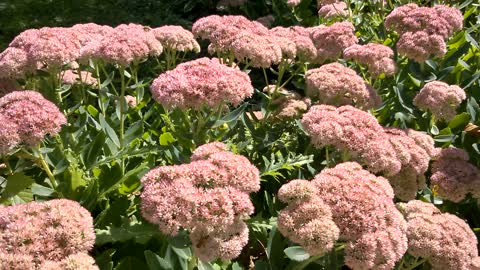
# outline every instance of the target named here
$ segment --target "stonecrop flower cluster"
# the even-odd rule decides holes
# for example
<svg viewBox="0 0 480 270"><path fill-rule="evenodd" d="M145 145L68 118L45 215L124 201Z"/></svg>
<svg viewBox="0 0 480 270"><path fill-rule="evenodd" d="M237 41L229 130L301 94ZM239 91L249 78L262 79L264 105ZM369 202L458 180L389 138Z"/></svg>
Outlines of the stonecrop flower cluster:
<svg viewBox="0 0 480 270"><path fill-rule="evenodd" d="M445 41L455 32L461 30L463 26L463 15L458 9L443 5L437 5L433 7L420 7L414 3L410 3L397 8L388 15L385 20L385 26L390 29L394 30L401 35L397 43L397 48L398 52L418 62L424 62L432 56L443 57L447 50Z"/></svg>
<svg viewBox="0 0 480 270"><path fill-rule="evenodd" d="M433 140L429 135L410 129L406 130L382 127L373 115L350 106L342 106L337 108L329 105L315 105L302 117L302 124L310 135L313 144L318 148L333 146L335 150L364 165L373 173L383 173L389 180L395 191L395 195L402 200L410 200L415 198L417 191L425 187L425 174L428 169L429 161L436 153Z"/></svg>
<svg viewBox="0 0 480 270"><path fill-rule="evenodd" d="M445 148L440 151L432 165L432 169L431 184L442 198L455 202L459 202L465 198L470 193L476 198L480 198L480 169L472 164L468 162L469 158L468 154L465 150L457 148Z"/></svg>
<svg viewBox="0 0 480 270"><path fill-rule="evenodd" d="M385 74L385 76L390 76L394 74L396 69L395 61L392 58L394 54L392 48L381 44L369 43L365 45L360 45L356 44L351 46L344 50L343 54L345 59L351 59L357 62L362 65L366 65L371 75L377 77L382 74Z"/></svg>
<svg viewBox="0 0 480 270"><path fill-rule="evenodd" d="M0 220L0 269L19 270L32 269L52 269L56 266L64 266L56 269L80 269L93 270L98 268L94 263L94 259L87 254L92 248L95 241L95 234L93 228L93 220L89 212L78 203L74 201L63 199L56 199L45 202L33 202L12 206L0 206L1 215Z"/></svg>
<svg viewBox="0 0 480 270"><path fill-rule="evenodd" d="M66 124L66 118L53 103L43 97L40 93L33 91L14 91L0 98L0 117L3 121L0 127L0 153L5 154L21 143L29 146L34 146L41 142L47 134L54 136L60 131L62 125Z"/></svg>
<svg viewBox="0 0 480 270"><path fill-rule="evenodd" d="M308 70L305 74L307 96L314 98L318 98L320 103L339 106L344 105L350 105L364 109L370 109L376 107L381 103L381 99L376 93L372 87L365 82L363 78L358 75L355 71L336 62L324 65L318 68Z"/></svg>
<svg viewBox="0 0 480 270"><path fill-rule="evenodd" d="M432 204L416 200L412 200L407 203L399 203L397 206L404 215L408 225L407 235L408 239L408 253L415 257L420 257L428 260L433 269L444 270L460 269L458 270L476 270L480 269L477 245L477 239L474 233L465 221L452 214L447 213L443 213Z"/></svg>
<svg viewBox="0 0 480 270"><path fill-rule="evenodd" d="M167 235L176 235L181 228L190 231L190 236L195 254L203 261L208 261L218 258L226 260L236 258L248 241L248 228L243 220L253 213L253 205L249 197L249 193L258 191L260 187L259 170L244 157L228 152L226 145L217 142L200 146L193 153L190 163L181 165L161 166L151 170L142 179L144 189L141 196L142 200L141 204L142 214L149 222L159 225L160 230Z"/></svg>
<svg viewBox="0 0 480 270"><path fill-rule="evenodd" d="M189 31L180 26L172 25L164 26L152 29L152 31L157 40L159 40L162 45L164 49L174 50L183 52L192 51L196 53L200 52L200 46L196 40L193 34Z"/></svg>
<svg viewBox="0 0 480 270"><path fill-rule="evenodd" d="M449 85L440 81L432 81L425 84L418 94L414 97L413 104L422 110L431 112L434 117L442 120L449 121L455 117L457 108L466 98L466 94L463 89L456 85Z"/></svg>
<svg viewBox="0 0 480 270"><path fill-rule="evenodd" d="M323 169L312 181L300 180L294 180L282 186L278 195L280 200L288 203L288 207L280 212L278 222L279 230L291 240L300 244L312 255L322 255L331 249L337 239L346 242L345 257L345 263L353 269L392 269L397 261L402 258L407 249L407 225L401 214L395 207L393 200L393 191L386 178L376 176L365 170L358 163L352 162L337 164L334 168Z"/></svg>
<svg viewBox="0 0 480 270"><path fill-rule="evenodd" d="M249 76L238 69L221 64L218 59L201 58L180 64L174 69L163 73L152 82L151 91L154 99L161 104L169 108L177 107L182 108L191 108L200 109L203 105L207 105L212 108L216 108L226 103L238 105L246 98L253 94L253 88Z"/></svg>

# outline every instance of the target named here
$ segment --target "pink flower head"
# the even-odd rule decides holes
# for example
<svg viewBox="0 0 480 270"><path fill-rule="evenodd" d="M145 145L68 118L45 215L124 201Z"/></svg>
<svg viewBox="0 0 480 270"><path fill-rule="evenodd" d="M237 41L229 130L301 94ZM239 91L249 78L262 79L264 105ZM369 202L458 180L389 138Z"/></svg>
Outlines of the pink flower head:
<svg viewBox="0 0 480 270"><path fill-rule="evenodd" d="M174 235L182 228L189 230L195 253L203 260L210 260L218 257L226 259L231 259L239 255L241 250L248 240L248 230L242 220L246 218L253 213L253 206L248 193L258 191L260 187L260 179L258 169L250 163L246 158L218 148L223 146L218 144L203 145L198 151L194 152L194 161L188 164L169 166L161 166L151 170L142 179L144 190L141 196L142 200L141 207L143 216L149 221L158 225L162 233Z"/></svg>
<svg viewBox="0 0 480 270"><path fill-rule="evenodd" d="M317 105L311 107L307 113L303 115L302 123L307 132L310 134L312 143L318 148L328 146L332 146L339 151L348 153L352 159L362 163L371 171L375 173L383 172L387 175L393 175L399 172L401 168L401 162L397 157L394 149L387 139L385 132L373 115L350 106L343 106L338 108L328 105Z"/></svg>
<svg viewBox="0 0 480 270"><path fill-rule="evenodd" d="M322 25L314 28L311 36L315 45L317 49L317 62L322 63L328 59L335 60L339 58L344 50L349 47L357 43L358 43L358 39L355 35L355 29L352 23L348 22L338 22L328 26Z"/></svg>
<svg viewBox="0 0 480 270"><path fill-rule="evenodd" d="M352 59L359 63L368 67L370 73L375 76L379 76L380 74L384 74L387 76L393 75L396 69L395 64L392 58L393 56L393 50L389 47L381 44L369 43L365 45L360 45L356 44L351 46L344 50L344 59Z"/></svg>
<svg viewBox="0 0 480 270"><path fill-rule="evenodd" d="M19 144L21 140L19 135L17 131L18 129L18 125L13 121L1 114L0 115L0 123L3 123L0 127L0 154L6 154L11 150L17 145Z"/></svg>
<svg viewBox="0 0 480 270"><path fill-rule="evenodd" d="M81 59L88 59L90 58L102 60L106 62L126 66L133 62L142 60L150 56L156 56L161 54L163 50L161 43L155 38L155 36L149 28L138 24L123 24L114 28L110 31L100 40L96 40L89 43L80 50Z"/></svg>
<svg viewBox="0 0 480 270"><path fill-rule="evenodd" d="M431 81L426 84L415 97L413 101L414 105L425 111L430 111L434 117L448 121L455 117L457 108L466 97L465 91L457 85L449 85L440 81Z"/></svg>
<svg viewBox="0 0 480 270"><path fill-rule="evenodd" d="M397 261L402 258L407 249L407 239L406 235L407 225L402 215L395 207L393 200L393 191L386 178L376 176L365 170L356 162L348 162L339 164L333 168L325 169L320 173L316 175L312 183L318 189L317 194L331 209L333 220L340 230L339 239L347 242L346 254L346 264L353 269L392 269Z"/></svg>
<svg viewBox="0 0 480 270"><path fill-rule="evenodd" d="M388 139L395 150L398 158L401 162L402 166L401 170L397 174L389 176L388 178L395 191L395 195L402 200L411 200L415 198L418 191L426 186L424 175L428 168L429 163L432 156L413 139L408 135L408 131L396 128L385 128L384 131L386 132Z"/></svg>
<svg viewBox="0 0 480 270"><path fill-rule="evenodd" d="M477 239L474 233L465 221L452 214L446 213L442 213L432 204L416 200L413 200L407 203L402 203L398 204L398 208L403 212L408 224L407 236L408 238L408 253L413 256L428 259L433 269L446 270L452 269L467 270L475 269L473 266L478 259Z"/></svg>
<svg viewBox="0 0 480 270"><path fill-rule="evenodd" d="M66 118L53 103L44 98L40 93L33 91L15 91L0 98L0 115L11 119L13 123L17 125L16 131L18 134L22 142L32 146L37 144L48 134L52 136L56 135L60 130L62 125L66 124Z"/></svg>
<svg viewBox="0 0 480 270"><path fill-rule="evenodd" d="M315 69L308 70L305 75L305 77L307 88L307 95L311 97L318 97L321 103L339 106L344 105L350 105L364 109L370 109L376 107L381 103L381 99L375 92L372 87L365 82L355 71L339 63L335 63L327 64Z"/></svg>
<svg viewBox="0 0 480 270"><path fill-rule="evenodd" d="M278 64L281 60L284 53L289 58L294 58L296 53L296 48L293 42L288 43L284 38L283 43L290 46L288 47L281 46L269 38L271 37L259 35L248 31L243 31L234 36L234 40L228 49L232 51L238 61L249 63L254 67L269 67L274 64ZM224 52L229 50L223 49ZM281 39L279 36L277 39Z"/></svg>
<svg viewBox="0 0 480 270"><path fill-rule="evenodd" d="M225 16L212 15L205 17L201 18L194 23L192 27L192 31L194 35L203 39L207 39L212 42L226 38L231 38L228 36L222 36L229 32L234 32L238 33L242 31L247 31L258 34L264 34L268 33L268 29L260 23L255 21L252 21L242 16L231 15ZM225 31L230 30L232 31Z"/></svg>
<svg viewBox="0 0 480 270"><path fill-rule="evenodd" d="M328 19L338 17L345 17L348 15L347 6L345 2L337 2L335 3L330 4L326 5L323 5L318 11L318 15L323 18Z"/></svg>
<svg viewBox="0 0 480 270"><path fill-rule="evenodd" d="M269 30L271 35L284 38L293 41L296 47L296 57L301 61L305 61L314 62L316 58L317 51L314 45L309 33L303 28L298 26L299 27L292 27L288 28L282 27L276 27Z"/></svg>
<svg viewBox="0 0 480 270"><path fill-rule="evenodd" d="M198 147L193 151L191 158L192 161L203 160L207 159L213 154L221 152L225 152L228 151L228 146L221 142L213 142L211 143L205 144Z"/></svg>
<svg viewBox="0 0 480 270"><path fill-rule="evenodd" d="M196 40L191 32L185 29L180 26L172 25L164 26L152 29L152 31L156 38L161 42L162 46L166 49L174 50L183 52L192 51L196 53L200 52L200 46Z"/></svg>
<svg viewBox="0 0 480 270"><path fill-rule="evenodd" d="M0 269L5 270L36 270L35 264L33 261L33 257L28 255L17 254L13 254L0 252Z"/></svg>
<svg viewBox="0 0 480 270"><path fill-rule="evenodd" d="M62 73L62 83L71 85L78 84L83 84L93 86L97 84L97 81L90 72L86 71L80 71L79 75L77 71L71 70L67 70L63 72Z"/></svg>
<svg viewBox="0 0 480 270"><path fill-rule="evenodd" d="M0 53L0 78L22 78L25 74L33 72L35 70L34 66L28 57L27 53L22 49L17 48L13 47L9 47Z"/></svg>
<svg viewBox="0 0 480 270"><path fill-rule="evenodd" d="M287 5L291 7L294 7L300 4L301 2L301 0L287 0Z"/></svg>
<svg viewBox="0 0 480 270"><path fill-rule="evenodd" d="M216 107L225 102L238 106L245 98L250 97L253 93L253 88L249 76L245 73L237 69L226 66L219 63L218 59L201 58L180 64L174 69L161 74L158 78L153 81L151 88L153 98L158 102L167 107L193 108L198 109L203 105L207 105L211 107Z"/></svg>
<svg viewBox="0 0 480 270"><path fill-rule="evenodd" d="M14 47L26 51L29 62L34 63L40 68L47 67L58 68L75 60L78 58L81 45L75 33L70 28L54 27L44 27L37 30L28 30L21 33L10 43L10 47Z"/></svg>
<svg viewBox="0 0 480 270"><path fill-rule="evenodd" d="M60 261L45 261L40 265L39 269L44 270L56 270L60 269L65 270L99 270L99 267L95 263L95 259L85 253L77 253L71 255L64 259Z"/></svg>
<svg viewBox="0 0 480 270"><path fill-rule="evenodd" d="M124 97L126 101L128 106L131 107L136 107L137 105L137 101L136 97L129 95L128 95L124 96Z"/></svg>
<svg viewBox="0 0 480 270"><path fill-rule="evenodd" d="M402 35L397 43L397 49L399 54L405 55L409 58L414 60L418 62L423 62L430 58L433 55L439 57L443 57L447 51L446 44L441 36L437 35L430 35L422 30L417 32L408 32Z"/></svg>
<svg viewBox="0 0 480 270"><path fill-rule="evenodd" d="M95 239L95 234L93 228L93 220L89 212L77 202L64 199L56 199L45 202L36 202L6 207L1 207L2 216L0 218L0 253L14 254L20 256L32 256L34 262L39 264L47 260L59 261L69 256L78 252L86 253L92 249Z"/></svg>
<svg viewBox="0 0 480 270"><path fill-rule="evenodd" d="M287 207L280 211L278 218L278 230L291 241L299 244L311 255L316 256L320 256L331 250L339 237L339 229L332 219L332 214L329 206L322 201L315 193L295 201L290 201ZM280 189L297 189L305 191L305 187L307 183L311 185L310 189L316 190L310 182L304 180L306 183L300 182L303 180L296 180L285 185ZM295 187L297 184L301 184L297 188Z"/></svg>
<svg viewBox="0 0 480 270"><path fill-rule="evenodd" d="M112 27L104 25L100 25L93 23L87 23L85 24L77 24L73 25L70 29L76 34L79 41L82 46L82 47L86 45L91 42L97 42L101 40L105 36L109 34L113 29Z"/></svg>
<svg viewBox="0 0 480 270"><path fill-rule="evenodd" d="M477 198L480 194L480 169L468 162L468 153L462 149L456 148L446 148L441 150L437 158L432 164L432 175L430 179L432 188L437 191L439 195L445 199L455 202L459 202L465 198L468 193L474 194Z"/></svg>
<svg viewBox="0 0 480 270"><path fill-rule="evenodd" d="M219 258L223 260L229 260L237 258L241 253L243 247L247 245L249 232L247 225L242 221L237 221L225 230L213 230L207 227L195 227L190 234L190 237L195 255L202 261L210 261Z"/></svg>

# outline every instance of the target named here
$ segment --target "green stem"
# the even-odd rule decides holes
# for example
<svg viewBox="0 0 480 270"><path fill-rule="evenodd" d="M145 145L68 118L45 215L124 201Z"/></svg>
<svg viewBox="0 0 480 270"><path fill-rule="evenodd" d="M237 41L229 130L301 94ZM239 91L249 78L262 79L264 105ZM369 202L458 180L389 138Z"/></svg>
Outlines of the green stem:
<svg viewBox="0 0 480 270"><path fill-rule="evenodd" d="M101 83L100 72L100 68L98 63L94 63L96 75L98 89L99 91L99 104L100 110L101 110L103 115L106 115L105 107L104 106L104 101L101 87L102 81Z"/></svg>
<svg viewBox="0 0 480 270"><path fill-rule="evenodd" d="M38 145L33 149L38 155L39 156L33 155L27 152L31 157L33 160L37 161L37 162L45 172L47 175L52 185L53 189L59 193L62 198L64 196L58 190L58 184L53 174L43 156L40 151L40 145Z"/></svg>
<svg viewBox="0 0 480 270"><path fill-rule="evenodd" d="M268 79L265 68L262 68L265 81L266 85L264 86L268 86L269 84Z"/></svg>

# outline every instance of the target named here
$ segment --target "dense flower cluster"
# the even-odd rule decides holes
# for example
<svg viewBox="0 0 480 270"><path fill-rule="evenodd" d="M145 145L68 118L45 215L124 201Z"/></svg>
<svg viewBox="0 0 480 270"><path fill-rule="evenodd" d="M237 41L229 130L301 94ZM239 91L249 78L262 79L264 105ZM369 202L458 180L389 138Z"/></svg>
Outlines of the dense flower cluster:
<svg viewBox="0 0 480 270"><path fill-rule="evenodd" d="M161 54L163 50L161 43L157 40L151 30L142 25L134 24L122 24L107 32L105 36L101 39L92 41L80 49L80 59L99 59L109 63L119 64L125 66L126 66L135 61L139 61L150 56L156 56Z"/></svg>
<svg viewBox="0 0 480 270"><path fill-rule="evenodd" d="M65 70L62 74L62 83L71 85L78 84L82 84L89 85L93 86L97 84L97 81L90 72L86 71L80 71L80 73L77 72L79 71L69 70Z"/></svg>
<svg viewBox="0 0 480 270"><path fill-rule="evenodd" d="M425 84L424 86L416 96L413 101L414 105L425 111L430 111L435 118L449 121L455 117L457 108L466 97L465 91L457 85L449 85L440 81L432 81Z"/></svg>
<svg viewBox="0 0 480 270"><path fill-rule="evenodd" d="M425 187L425 173L428 169L429 162L437 152L435 148L433 138L426 134L409 129L405 130L381 127L373 115L350 106L344 106L337 108L327 105L315 105L302 117L302 123L306 130L310 134L312 142L317 148L331 146L348 157L359 162L375 173L384 173L393 187L398 198L404 200L410 200L415 198L417 191Z"/></svg>
<svg viewBox="0 0 480 270"><path fill-rule="evenodd" d="M338 22L329 26L321 25L313 29L311 35L312 39L317 50L317 62L323 63L327 59L335 60L340 57L343 51L347 48L357 43L358 43L358 39L355 35L355 29L352 23L348 22Z"/></svg>
<svg viewBox="0 0 480 270"><path fill-rule="evenodd" d="M352 162L338 164L333 168L325 169L315 176L311 183L316 187L318 197L331 208L333 220L340 230L339 239L348 243L345 249L345 263L353 269L393 269L396 262L402 258L407 249L407 225L401 214L395 207L393 201L394 193L386 178L376 176L365 170L358 163Z"/></svg>
<svg viewBox="0 0 480 270"><path fill-rule="evenodd" d="M225 102L235 105L240 104L245 98L250 97L253 93L253 88L249 76L245 73L237 69L220 64L218 59L200 58L195 60L180 64L174 69L161 74L158 78L153 81L151 88L153 98L158 102L167 107L194 108L199 109L202 105L206 105L215 108Z"/></svg>
<svg viewBox="0 0 480 270"><path fill-rule="evenodd" d="M86 45L91 42L99 41L100 40L106 35L110 33L113 29L112 27L104 25L100 25L93 23L86 23L84 24L79 24L73 25L70 29L76 34L79 41L82 46L82 47Z"/></svg>
<svg viewBox="0 0 480 270"><path fill-rule="evenodd" d="M244 157L224 150L226 146L216 143L201 146L194 152L192 162L187 164L170 166L161 166L151 170L142 179L144 190L141 196L142 200L141 206L142 214L148 221L159 225L160 230L165 234L176 235L180 227L189 230L195 253L201 260L208 261L216 258L229 259L237 257L248 240L248 230L243 220L253 213L253 206L248 194L259 190L260 186L259 170Z"/></svg>
<svg viewBox="0 0 480 270"><path fill-rule="evenodd" d="M53 103L44 98L40 93L33 91L15 91L0 98L0 115L9 120L8 124L2 125L0 133L2 137L1 142L10 142L1 146L2 150L11 149L14 145L21 142L32 146L37 144L43 139L46 134L54 135L58 133L62 125L66 123L66 118ZM10 135L5 137L5 133Z"/></svg>
<svg viewBox="0 0 480 270"><path fill-rule="evenodd" d="M459 202L465 198L470 193L476 197L480 197L480 169L468 162L469 158L468 153L462 149L456 148L447 148L441 150L436 159L432 164L432 169L431 184L442 198L455 202Z"/></svg>
<svg viewBox="0 0 480 270"><path fill-rule="evenodd" d="M343 17L347 16L348 12L347 11L347 6L345 2L337 2L335 3L330 4L326 5L323 5L318 11L318 15L323 18L328 19L338 17Z"/></svg>
<svg viewBox="0 0 480 270"><path fill-rule="evenodd" d="M60 261L46 261L39 266L40 270L60 270L58 269L65 270L99 270L99 267L95 265L95 261L92 257L85 253L77 253L71 255L64 259Z"/></svg>
<svg viewBox="0 0 480 270"><path fill-rule="evenodd" d="M296 47L296 57L301 61L305 61L314 62L316 58L317 50L310 36L310 29L299 26L295 26L287 28L278 26L269 30L271 35L278 38L279 37L292 41L293 41Z"/></svg>
<svg viewBox="0 0 480 270"><path fill-rule="evenodd" d="M292 241L299 244L311 255L316 256L320 256L331 250L339 237L339 229L335 224L332 218L332 214L329 206L322 201L317 194L316 188L311 182L304 180L293 180L281 187L278 194L280 200L289 204L286 208L280 211L278 218L278 230L285 236Z"/></svg>
<svg viewBox="0 0 480 270"><path fill-rule="evenodd" d="M378 106L381 102L381 100L372 87L365 82L363 78L357 75L355 71L339 63L335 63L327 64L315 69L308 70L305 75L305 79L307 88L307 94L309 97L318 98L321 103L339 106L344 105L350 105L364 109L370 109Z"/></svg>
<svg viewBox="0 0 480 270"><path fill-rule="evenodd" d="M23 258L29 258L29 263L39 265L46 261L54 261L59 262L65 259L70 260L68 257L77 253L87 253L93 246L95 239L95 234L93 228L93 220L89 212L84 208L80 206L77 202L64 199L57 199L45 202L35 202L7 207L0 206L2 214L0 217L0 254L7 254L13 257L13 260L23 260ZM11 264L11 258L7 257L6 259L0 259L1 264L0 268L3 269L5 264Z"/></svg>
<svg viewBox="0 0 480 270"><path fill-rule="evenodd" d="M385 128L384 130L388 139L395 150L398 159L402 164L401 169L397 174L388 176L390 183L395 190L395 194L399 199L407 201L415 198L417 191L422 189L426 186L425 173L428 169L429 163L434 154L433 150L429 151L428 149L434 147L434 142L432 138L426 134L417 134L416 131L408 130L404 130L396 128ZM422 145L416 142L415 137L420 138L424 136L424 144L428 147L426 150Z"/></svg>
<svg viewBox="0 0 480 270"><path fill-rule="evenodd" d="M18 48L9 47L0 53L0 78L19 78L23 77L26 73L30 73L34 71L35 67L28 57L27 53L23 50Z"/></svg>
<svg viewBox="0 0 480 270"><path fill-rule="evenodd" d="M152 31L155 36L160 42L165 49L175 50L183 52L192 51L197 53L200 52L200 46L196 40L191 32L185 29L180 26L172 25L164 26L152 29Z"/></svg>
<svg viewBox="0 0 480 270"><path fill-rule="evenodd" d="M370 73L374 76L378 76L384 73L386 76L390 76L394 74L396 69L395 63L392 58L394 54L392 48L381 44L369 43L365 45L356 45L351 46L344 50L344 59L352 59L361 64L367 66Z"/></svg>
<svg viewBox="0 0 480 270"><path fill-rule="evenodd" d="M395 175L401 170L401 163L398 159L395 151L393 147L387 139L385 133L375 117L368 113L350 106L343 106L338 108L328 105L316 105L311 107L307 113L303 115L302 123L307 132L310 134L312 143L319 148L329 146L333 146L340 152L348 153L352 159L362 163L371 171L375 173L383 172L387 175Z"/></svg>
<svg viewBox="0 0 480 270"><path fill-rule="evenodd" d="M454 8L443 5L439 5L432 7L420 7L413 3L411 3L397 8L385 18L385 26L398 32L401 36L397 44L398 52L418 62L422 62L428 59L432 54L441 57L446 53L446 47L445 40L449 38L453 33L462 29L463 25L463 17L460 11Z"/></svg>
<svg viewBox="0 0 480 270"><path fill-rule="evenodd" d="M401 203L397 206L404 215L408 224L407 237L408 235L408 253L413 256L428 259L433 269L442 270L449 270L453 269L466 270L478 269L478 259L477 240L475 235L466 222L454 215L447 213L442 213L432 204L416 200L413 200L407 203Z"/></svg>

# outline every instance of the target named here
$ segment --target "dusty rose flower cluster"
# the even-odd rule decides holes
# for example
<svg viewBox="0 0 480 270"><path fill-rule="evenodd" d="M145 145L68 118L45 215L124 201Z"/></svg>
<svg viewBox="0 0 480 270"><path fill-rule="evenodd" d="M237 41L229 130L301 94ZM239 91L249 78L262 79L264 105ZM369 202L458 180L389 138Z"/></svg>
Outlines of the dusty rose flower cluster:
<svg viewBox="0 0 480 270"><path fill-rule="evenodd" d="M10 47L0 53L0 78L22 78L25 74L33 72L37 67L32 63L27 54L24 50L18 48Z"/></svg>
<svg viewBox="0 0 480 270"><path fill-rule="evenodd" d="M454 215L447 213L442 213L432 204L416 200L413 200L407 203L400 203L397 206L404 215L407 221L408 225L407 235L408 239L408 253L415 257L427 258L433 269L440 270L449 270L453 269L466 270L478 269L478 259L477 240L475 235L466 222Z"/></svg>
<svg viewBox="0 0 480 270"><path fill-rule="evenodd" d="M114 28L105 35L102 39L94 40L83 47L80 51L80 59L100 59L106 62L126 66L133 62L141 60L150 56L156 56L161 54L163 50L161 43L157 40L151 30L142 25L134 24L123 24Z"/></svg>
<svg viewBox="0 0 480 270"><path fill-rule="evenodd" d="M431 185L438 193L443 198L455 202L459 202L465 198L470 193L476 197L480 197L480 169L468 162L469 158L468 153L462 149L456 148L447 148L441 150L436 159L432 164L432 175L430 179Z"/></svg>
<svg viewBox="0 0 480 270"><path fill-rule="evenodd" d="M307 113L303 115L302 123L306 131L310 134L312 143L318 148L322 148L328 146L332 146L339 151L349 155L353 159L365 165L371 171L375 173L383 172L387 175L393 175L399 172L401 168L401 163L396 156L395 150L386 138L385 133L375 117L368 113L348 105L337 108L329 105L316 105L311 107Z"/></svg>
<svg viewBox="0 0 480 270"><path fill-rule="evenodd" d="M316 60L317 50L310 36L311 28L306 28L299 26L288 27L288 28L279 26L269 30L272 35L278 38L278 37L289 40L294 42L296 51L295 55L300 61L304 61L313 62Z"/></svg>
<svg viewBox="0 0 480 270"><path fill-rule="evenodd" d="M151 88L153 98L158 102L167 107L193 108L198 109L205 105L215 108L226 102L235 105L239 105L245 98L250 97L253 93L253 88L249 76L245 73L237 69L220 64L218 59L201 58L180 64L174 69L161 74L158 78L153 81Z"/></svg>
<svg viewBox="0 0 480 270"><path fill-rule="evenodd" d="M316 193L331 210L333 220L340 230L339 240L347 242L345 250L345 264L353 269L393 269L395 263L402 258L407 249L407 225L402 215L395 207L393 201L394 193L386 178L376 176L365 170L358 163L352 162L337 164L334 168L325 169L315 176L311 183L316 187Z"/></svg>
<svg viewBox="0 0 480 270"><path fill-rule="evenodd" d="M0 128L0 137L2 153L6 153L16 145L22 143L33 146L39 143L44 138L46 134L55 135L59 132L62 125L66 124L66 118L53 103L44 98L40 93L33 91L15 91L0 98L0 117L6 120Z"/></svg>
<svg viewBox="0 0 480 270"><path fill-rule="evenodd" d="M339 106L344 105L351 105L363 109L370 109L376 107L381 103L381 99L376 93L372 87L365 82L363 78L357 75L355 71L338 63L333 63L327 64L315 69L308 70L305 74L305 78L307 89L307 96L314 98L318 98L320 103Z"/></svg>
<svg viewBox="0 0 480 270"><path fill-rule="evenodd" d="M449 121L455 117L457 108L466 98L466 94L463 89L456 85L449 85L440 81L432 81L425 84L418 94L414 97L413 104L424 111L430 111L435 118L447 121Z"/></svg>
<svg viewBox="0 0 480 270"><path fill-rule="evenodd" d="M311 36L315 46L317 49L317 62L323 63L325 61L329 59L334 60L338 59L346 48L358 43L358 39L355 35L355 29L352 23L348 22L338 22L329 26L321 25L312 29Z"/></svg>
<svg viewBox="0 0 480 270"><path fill-rule="evenodd" d="M321 256L330 251L339 237L339 229L334 222L332 217L332 213L329 206L323 202L321 198L317 195L316 187L310 182L305 180L293 180L279 188L278 196L280 200L289 204L286 208L280 211L278 218L278 228L281 233L290 240L301 245L311 256Z"/></svg>
<svg viewBox="0 0 480 270"><path fill-rule="evenodd" d="M356 44L351 46L344 50L344 59L352 59L362 65L366 65L369 71L372 75L377 77L382 74L385 74L385 76L390 76L395 73L396 67L394 60L392 59L394 54L392 48L381 44L369 43L365 45L360 45Z"/></svg>
<svg viewBox="0 0 480 270"><path fill-rule="evenodd" d="M345 17L348 15L347 6L345 2L337 2L331 4L323 5L318 11L318 15L326 19L329 19L337 17Z"/></svg>
<svg viewBox="0 0 480 270"><path fill-rule="evenodd" d="M302 123L306 130L310 134L312 143L319 148L331 146L348 157L364 165L374 173L384 173L389 180L395 191L395 195L402 200L409 200L414 199L418 190L425 187L425 173L428 169L429 161L436 153L433 138L426 134L416 131L381 127L373 115L350 106L344 106L337 108L327 105L317 105L311 107L307 113L303 115Z"/></svg>
<svg viewBox="0 0 480 270"><path fill-rule="evenodd" d="M462 29L463 25L463 17L460 11L457 9L443 5L439 5L432 7L420 7L412 3L397 8L388 15L385 20L385 26L398 32L401 36L397 44L398 52L418 62L423 62L433 55L440 57L446 54L446 47L445 40L449 38L453 33Z"/></svg>
<svg viewBox="0 0 480 270"><path fill-rule="evenodd" d="M434 140L427 134L416 131L410 129L404 130L396 128L383 128L389 141L395 150L398 159L401 163L401 170L396 174L387 177L395 191L395 195L400 199L406 201L414 199L418 190L423 189L426 185L425 174L428 169L429 163L435 153L434 146Z"/></svg>
<svg viewBox="0 0 480 270"><path fill-rule="evenodd" d="M229 259L237 257L248 240L248 229L243 220L253 213L253 205L249 197L249 193L258 191L260 187L259 170L244 157L228 152L225 145L218 143L202 145L194 151L190 163L181 165L161 166L151 170L142 179L144 190L141 196L142 200L141 207L143 216L151 223L158 224L161 231L166 234L175 235L180 228L189 230L195 254L204 261L209 261L216 258Z"/></svg>
<svg viewBox="0 0 480 270"><path fill-rule="evenodd" d="M180 26L172 25L164 26L152 29L152 31L155 36L160 42L165 49L175 50L183 52L192 51L196 53L200 52L200 46L196 40L191 32L185 29Z"/></svg>
<svg viewBox="0 0 480 270"><path fill-rule="evenodd" d="M77 84L82 84L89 85L93 86L97 84L97 81L90 72L86 71L80 71L80 73L77 72L79 71L69 70L64 70L66 71L62 72L62 76L61 78L63 83L66 84L72 85Z"/></svg>
<svg viewBox="0 0 480 270"><path fill-rule="evenodd" d="M0 255L0 269L37 269L33 266L48 264L70 265L77 261L77 263L91 266L83 269L99 269L93 266L94 260L85 253L92 249L95 239L95 234L93 228L93 220L89 212L74 201L63 199L58 199L45 202L35 202L7 207L0 206L1 213L0 220L0 254L6 254L7 256ZM71 269L67 267L61 269Z"/></svg>

